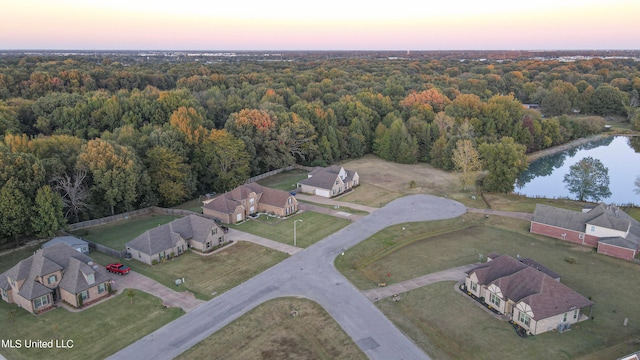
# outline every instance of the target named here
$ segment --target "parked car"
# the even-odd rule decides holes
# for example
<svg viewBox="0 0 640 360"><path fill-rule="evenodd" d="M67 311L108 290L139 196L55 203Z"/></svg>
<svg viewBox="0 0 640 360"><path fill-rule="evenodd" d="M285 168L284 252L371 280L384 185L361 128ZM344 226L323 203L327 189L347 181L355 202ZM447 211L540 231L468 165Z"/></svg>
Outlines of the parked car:
<svg viewBox="0 0 640 360"><path fill-rule="evenodd" d="M120 263L113 263L106 266L106 270L110 272L115 273L119 275L125 275L129 273L131 269L127 266Z"/></svg>

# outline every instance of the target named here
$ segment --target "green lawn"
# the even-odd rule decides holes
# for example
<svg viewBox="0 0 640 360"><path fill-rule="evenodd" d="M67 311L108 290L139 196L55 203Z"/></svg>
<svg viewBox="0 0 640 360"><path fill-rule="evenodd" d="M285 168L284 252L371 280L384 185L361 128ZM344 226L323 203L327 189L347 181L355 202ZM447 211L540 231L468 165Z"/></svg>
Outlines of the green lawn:
<svg viewBox="0 0 640 360"><path fill-rule="evenodd" d="M298 199L299 204L300 203L305 203L325 208L329 209L334 210L345 212L356 215L367 215L370 213L369 212L348 207L344 206L340 206L339 208L335 208L333 205L318 203L315 202L302 200Z"/></svg>
<svg viewBox="0 0 640 360"><path fill-rule="evenodd" d="M519 338L508 324L495 320L465 300L463 296L453 291L453 282L437 284L403 294L401 302L381 301L377 303L384 313L428 353L437 359L480 358L493 359L499 354L503 358L536 359L573 359L601 350L603 358L616 358L633 350L632 346L621 345L640 340L640 304L637 300L637 290L640 286L640 268L637 264L597 254L591 249L525 232L529 222L492 216L488 219L472 214L467 214L457 219L427 223L415 223L400 225L392 229L386 229L350 250L344 257L337 258L336 265L352 282L362 289L374 287L381 277L391 272L391 282L396 282L459 265L477 262L480 254L485 255L493 251L515 256L531 257L560 274L562 282L595 302L593 309L594 320L577 324L570 332L563 334L552 332L525 339ZM629 326L623 328L622 323L627 316L630 320ZM576 264L568 262L568 258L576 259Z"/></svg>
<svg viewBox="0 0 640 360"><path fill-rule="evenodd" d="M173 207L173 208L187 210L202 214L202 203L199 198L196 198L183 203L179 205Z"/></svg>
<svg viewBox="0 0 640 360"><path fill-rule="evenodd" d="M78 230L72 233L80 237L112 248L116 250L125 250L125 244L146 231L153 228L170 222L179 217L165 215L153 214L149 214L128 219L104 225Z"/></svg>
<svg viewBox="0 0 640 360"><path fill-rule="evenodd" d="M40 245L36 245L34 246L30 246L24 247L18 250L8 251L0 255L0 273L4 272L9 269L15 265L20 261L34 254L35 251L40 248Z"/></svg>
<svg viewBox="0 0 640 360"><path fill-rule="evenodd" d="M297 242L298 247L306 248L311 245L346 226L351 222L348 220L310 211L306 211L284 219L275 218L264 215L260 215L258 219L252 219L241 224L231 225L229 226L239 230L283 243L293 245L293 224L294 220L304 220L296 224Z"/></svg>
<svg viewBox="0 0 640 360"><path fill-rule="evenodd" d="M260 305L187 351L178 359L202 359L216 357L211 354L224 354L224 360L242 360L259 359L263 360L296 359L367 359L366 355L355 345L353 341L340 327L323 308L316 303L306 299L292 298L278 298ZM292 311L296 311L297 315L292 317Z"/></svg>
<svg viewBox="0 0 640 360"><path fill-rule="evenodd" d="M207 256L202 256L190 251L172 260L150 266L134 260L117 260L107 255L93 251L90 255L97 263L104 265L116 261L122 261L133 270L151 278L177 291L189 291L195 294L197 298L204 300L212 299L214 293L218 295L238 285L288 257L287 254L247 242L238 242L214 254ZM178 278L185 278L185 283L175 287L174 281Z"/></svg>
<svg viewBox="0 0 640 360"><path fill-rule="evenodd" d="M136 291L132 304L127 296L121 294L106 301L80 312L72 313L60 308L35 316L14 305L0 301L0 310L4 324L0 329L0 338L6 340L30 340L58 340L73 340L73 349L41 349L27 348L23 345L22 349L1 348L0 353L8 359L102 359L130 344L184 314L180 308L164 308L159 299L140 291Z"/></svg>
<svg viewBox="0 0 640 360"><path fill-rule="evenodd" d="M296 190L298 181L308 178L307 177L308 172L301 170L292 170L290 171L284 171L280 173L261 180L257 181L260 185L271 188L283 190L289 192Z"/></svg>

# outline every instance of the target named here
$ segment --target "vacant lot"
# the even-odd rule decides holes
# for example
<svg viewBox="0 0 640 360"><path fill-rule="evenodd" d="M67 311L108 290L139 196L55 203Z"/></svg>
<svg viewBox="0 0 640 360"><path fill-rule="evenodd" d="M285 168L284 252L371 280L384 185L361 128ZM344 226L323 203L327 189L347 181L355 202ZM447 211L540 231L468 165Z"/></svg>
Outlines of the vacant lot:
<svg viewBox="0 0 640 360"><path fill-rule="evenodd" d="M363 359L367 358L323 308L311 300L292 298L280 298L264 303L214 334L183 354L179 359L196 359L218 357L211 354L224 354L225 359L249 360L254 359L274 360L287 359ZM293 311L297 312L296 316L292 316Z"/></svg>
<svg viewBox="0 0 640 360"><path fill-rule="evenodd" d="M635 294L640 286L640 267L636 264L597 254L590 249L527 233L528 223L524 221L493 216L488 219L472 214L467 214L460 218L444 221L405 224L385 230L350 250L345 256L337 258L336 265L353 283L362 289L371 287L391 272L390 282L396 282L459 265L477 262L481 256L495 251L513 256L531 257L559 273L562 282L595 302L593 309L594 320L581 323L565 335L553 332L525 339L518 338L509 324L495 320L453 290L453 283L443 283L416 290L403 295L401 302L381 301L378 304L388 317L435 358L493 358L497 357L529 359L552 358L572 359L602 350L603 358L615 358L630 351L631 346L620 345L640 340L640 305ZM628 327L621 326L625 318L631 319Z"/></svg>
<svg viewBox="0 0 640 360"><path fill-rule="evenodd" d="M0 300L0 311L4 325L0 329L0 338L4 340L20 340L24 343L21 349L2 348L2 355L9 359L101 359L130 344L185 313L179 308L164 308L160 299L136 290L132 305L127 296L121 294L102 303L77 313L72 313L60 308L35 316L19 308L14 304L7 304ZM73 349L43 349L25 348L24 340L65 340L73 340Z"/></svg>
<svg viewBox="0 0 640 360"><path fill-rule="evenodd" d="M148 230L176 219L178 217L155 214L150 214L148 215L138 216L127 220L119 221L105 225L82 229L74 232L73 234L80 237L112 248L116 250L124 250L126 243Z"/></svg>
<svg viewBox="0 0 640 360"><path fill-rule="evenodd" d="M284 171L280 173L258 181L259 184L266 187L283 190L289 192L296 190L297 184L300 180L306 179L308 172L301 170L293 170L289 171Z"/></svg>
<svg viewBox="0 0 640 360"><path fill-rule="evenodd" d="M296 220L304 220L296 224L297 240L297 246L305 248L348 225L350 222L349 220L337 218L327 215L309 211L305 211L285 219L270 217L263 214L256 219L250 220L238 225L229 225L239 230L286 244L293 245L293 222Z"/></svg>
<svg viewBox="0 0 640 360"><path fill-rule="evenodd" d="M170 261L162 262L153 266L147 265L134 260L124 260L132 269L161 283L177 291L189 291L195 294L198 299L207 300L228 290L258 274L288 257L287 254L247 242L239 242L224 248L217 253L207 256L202 256L191 251ZM121 261L100 253L92 252L90 256L99 264L104 265L116 261ZM184 278L186 282L176 287L174 281L179 278Z"/></svg>

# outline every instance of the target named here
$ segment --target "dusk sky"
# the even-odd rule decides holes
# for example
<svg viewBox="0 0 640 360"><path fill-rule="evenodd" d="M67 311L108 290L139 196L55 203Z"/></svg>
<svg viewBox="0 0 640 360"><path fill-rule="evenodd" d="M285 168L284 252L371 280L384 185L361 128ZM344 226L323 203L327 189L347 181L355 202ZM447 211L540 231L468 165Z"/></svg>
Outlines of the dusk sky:
<svg viewBox="0 0 640 360"><path fill-rule="evenodd" d="M640 49L640 0L542 0L527 2L508 0L406 1L371 1L327 0L321 1L259 0L232 1L166 0L0 0L0 49L71 49L94 50L122 49L159 50L454 50L459 49L486 50L625 49Z"/></svg>

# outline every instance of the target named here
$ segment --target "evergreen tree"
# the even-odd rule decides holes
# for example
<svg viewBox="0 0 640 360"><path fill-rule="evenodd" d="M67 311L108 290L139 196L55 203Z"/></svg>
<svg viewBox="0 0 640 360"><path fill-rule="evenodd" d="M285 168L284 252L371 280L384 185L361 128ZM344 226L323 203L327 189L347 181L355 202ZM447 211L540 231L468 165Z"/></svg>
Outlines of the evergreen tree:
<svg viewBox="0 0 640 360"><path fill-rule="evenodd" d="M43 237L50 237L55 235L56 231L63 227L65 222L63 212L63 203L59 195L52 191L51 187L48 184L38 189L35 201L34 212L33 210L34 215L31 219L31 224L36 235Z"/></svg>

